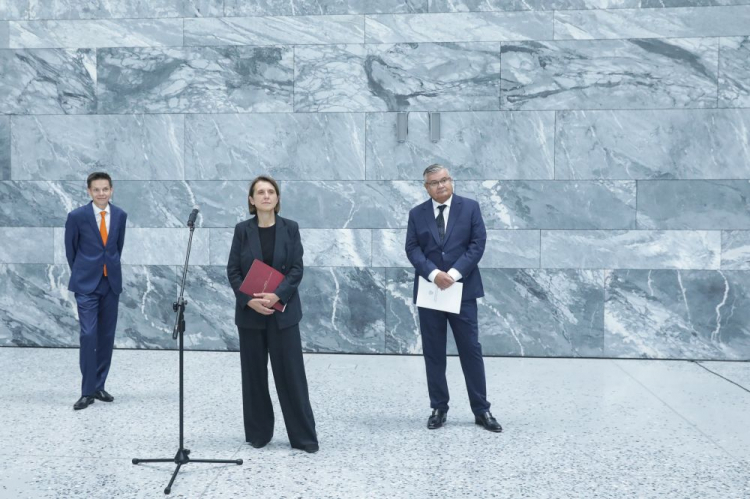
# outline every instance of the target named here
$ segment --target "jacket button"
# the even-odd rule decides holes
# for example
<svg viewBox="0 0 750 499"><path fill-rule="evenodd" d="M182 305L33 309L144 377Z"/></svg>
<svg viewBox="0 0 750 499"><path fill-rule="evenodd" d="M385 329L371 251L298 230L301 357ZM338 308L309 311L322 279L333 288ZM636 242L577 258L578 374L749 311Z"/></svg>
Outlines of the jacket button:
<svg viewBox="0 0 750 499"><path fill-rule="evenodd" d="M282 269L285 269L286 268L285 265L282 265Z"/></svg>

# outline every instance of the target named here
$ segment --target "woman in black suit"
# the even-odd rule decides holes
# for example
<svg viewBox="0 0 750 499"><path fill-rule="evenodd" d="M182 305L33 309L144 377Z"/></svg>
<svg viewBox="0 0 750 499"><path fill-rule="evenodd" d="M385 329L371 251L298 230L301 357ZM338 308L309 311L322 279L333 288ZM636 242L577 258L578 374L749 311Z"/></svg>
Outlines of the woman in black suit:
<svg viewBox="0 0 750 499"><path fill-rule="evenodd" d="M227 267L228 278L236 296L235 322L238 328L240 344L244 424L246 441L256 448L264 447L272 438L274 427L274 414L269 392L267 367L269 354L278 396L291 446L309 452L317 452L318 444L314 418L310 403L302 353L299 324L302 315L301 302L297 290L303 275L303 249L297 222L277 216L280 209L280 191L277 183L269 176L259 176L251 183L248 196L249 212L256 216L236 225ZM250 296L242 293L239 289L254 259L260 259L286 276L274 293L260 293ZM286 305L284 312L275 311L272 307L277 301Z"/></svg>

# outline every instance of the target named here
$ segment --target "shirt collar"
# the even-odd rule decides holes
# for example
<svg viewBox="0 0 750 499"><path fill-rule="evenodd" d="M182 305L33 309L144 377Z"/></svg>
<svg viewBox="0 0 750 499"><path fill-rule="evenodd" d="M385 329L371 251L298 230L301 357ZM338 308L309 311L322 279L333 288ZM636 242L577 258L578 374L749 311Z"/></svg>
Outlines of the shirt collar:
<svg viewBox="0 0 750 499"><path fill-rule="evenodd" d="M451 205L453 194L443 203L439 203L432 199L433 211L438 209L439 206L443 205L447 205L449 210Z"/></svg>
<svg viewBox="0 0 750 499"><path fill-rule="evenodd" d="M110 207L109 202L107 205L104 210L99 209L92 201L92 205L94 208L95 215L100 216L101 211L102 212L106 212L109 216L110 212Z"/></svg>

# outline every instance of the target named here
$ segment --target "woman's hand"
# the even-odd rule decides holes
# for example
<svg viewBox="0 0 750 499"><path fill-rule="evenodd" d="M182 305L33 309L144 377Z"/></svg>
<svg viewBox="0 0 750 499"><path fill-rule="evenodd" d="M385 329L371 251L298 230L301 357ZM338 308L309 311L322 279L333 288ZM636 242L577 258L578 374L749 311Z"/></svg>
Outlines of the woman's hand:
<svg viewBox="0 0 750 499"><path fill-rule="evenodd" d="M264 300L268 302L266 306L269 308L273 307L279 300L279 297L274 293L254 293L254 297Z"/></svg>
<svg viewBox="0 0 750 499"><path fill-rule="evenodd" d="M263 315L270 315L274 313L274 310L270 308L273 304L268 304L269 300L262 298L254 298L247 303L248 307ZM255 295L261 295L259 293Z"/></svg>

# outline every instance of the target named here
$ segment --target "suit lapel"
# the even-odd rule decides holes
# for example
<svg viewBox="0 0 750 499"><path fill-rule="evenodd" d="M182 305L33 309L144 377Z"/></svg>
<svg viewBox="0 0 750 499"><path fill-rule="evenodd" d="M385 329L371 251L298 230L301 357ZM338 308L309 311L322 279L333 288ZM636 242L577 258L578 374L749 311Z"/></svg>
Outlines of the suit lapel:
<svg viewBox="0 0 750 499"><path fill-rule="evenodd" d="M121 221L120 216L120 210L110 203L110 225L108 233L108 245L111 238L110 236L117 233L117 230Z"/></svg>
<svg viewBox="0 0 750 499"><path fill-rule="evenodd" d="M249 220L247 227L247 232L248 240L251 251L254 258L262 261L263 259L261 246L259 237L258 224L257 216Z"/></svg>
<svg viewBox="0 0 750 499"><path fill-rule="evenodd" d="M432 202L432 198L423 204L423 210L425 221L430 232L438 245L442 245L439 237L436 219L434 213Z"/></svg>
<svg viewBox="0 0 750 499"><path fill-rule="evenodd" d="M101 236L99 226L99 222L95 213L93 205L93 201L88 204L88 213L86 217L89 221L92 228L97 237L97 239L102 246L104 246Z"/></svg>
<svg viewBox="0 0 750 499"><path fill-rule="evenodd" d="M454 227L456 224L461 211L462 205L462 199L454 194L450 209L448 220L448 224L446 228L444 243L448 240Z"/></svg>
<svg viewBox="0 0 750 499"><path fill-rule="evenodd" d="M275 243L274 244L274 253L272 261L272 267L278 270L281 264L281 259L284 241L282 241L284 231L285 227L285 224L282 218L276 215Z"/></svg>

